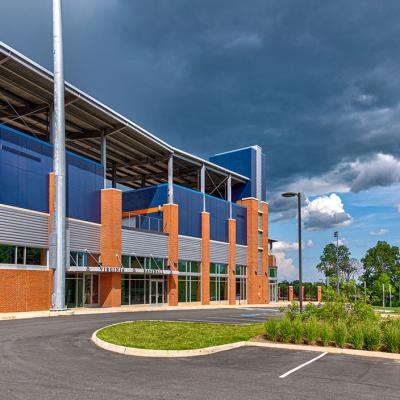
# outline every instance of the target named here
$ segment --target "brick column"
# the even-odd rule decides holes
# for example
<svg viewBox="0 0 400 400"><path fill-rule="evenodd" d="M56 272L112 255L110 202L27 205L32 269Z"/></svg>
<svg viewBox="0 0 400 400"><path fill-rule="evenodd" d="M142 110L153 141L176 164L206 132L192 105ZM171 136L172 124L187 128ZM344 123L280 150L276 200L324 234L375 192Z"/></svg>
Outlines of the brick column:
<svg viewBox="0 0 400 400"><path fill-rule="evenodd" d="M111 189L102 189L101 194L101 262L103 267L121 267L122 235L122 191L113 188ZM115 272L111 273L105 272L100 274L100 304L105 307L117 307L121 305L121 272Z"/></svg>
<svg viewBox="0 0 400 400"><path fill-rule="evenodd" d="M229 301L229 304L234 305L236 304L236 219L228 219L228 237L229 243L228 266L228 279L229 293L228 297Z"/></svg>
<svg viewBox="0 0 400 400"><path fill-rule="evenodd" d="M202 274L201 291L202 295L201 297L203 306L210 304L210 214L207 212L202 212L201 215L202 242L202 261L201 268Z"/></svg>
<svg viewBox="0 0 400 400"><path fill-rule="evenodd" d="M317 286L317 302L320 303L322 302L322 288L321 286Z"/></svg>
<svg viewBox="0 0 400 400"><path fill-rule="evenodd" d="M304 288L305 290L304 286L302 286L301 295L302 300L304 301L305 297L304 296Z"/></svg>
<svg viewBox="0 0 400 400"><path fill-rule="evenodd" d="M262 283L257 273L258 271L258 200L254 198L240 200L239 204L247 207L247 273L248 277L247 282L248 286L247 295L248 304L257 304L261 302Z"/></svg>
<svg viewBox="0 0 400 400"><path fill-rule="evenodd" d="M264 202L261 202L260 206L262 213L262 249L263 247L262 256L262 297L261 302L265 304L269 302L269 275L268 277L269 271L269 264L268 231L268 203Z"/></svg>
<svg viewBox="0 0 400 400"><path fill-rule="evenodd" d="M293 293L293 286L289 286L288 289L288 301L291 302L292 302L294 298Z"/></svg>
<svg viewBox="0 0 400 400"><path fill-rule="evenodd" d="M178 204L167 204L163 206L163 231L169 233L169 241L168 252L169 264L172 274L168 276L168 304L171 306L178 306L178 275L173 273L178 271L178 209Z"/></svg>

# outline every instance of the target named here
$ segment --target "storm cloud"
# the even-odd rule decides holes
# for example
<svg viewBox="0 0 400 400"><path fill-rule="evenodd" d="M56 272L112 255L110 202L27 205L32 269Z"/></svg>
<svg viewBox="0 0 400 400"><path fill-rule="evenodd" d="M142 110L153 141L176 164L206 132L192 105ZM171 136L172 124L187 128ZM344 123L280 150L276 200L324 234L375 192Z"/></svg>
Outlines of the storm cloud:
<svg viewBox="0 0 400 400"><path fill-rule="evenodd" d="M400 4L397 0L381 2L362 0L326 2L308 1L254 0L250 3L239 0L201 1L174 0L140 1L106 0L86 1L71 0L63 2L65 42L65 72L67 80L91 94L174 145L206 157L217 152L260 143L268 157L268 187L272 197L280 190L308 184L306 194L320 196L330 192L352 191L357 192L372 186L389 185L399 179L398 169L393 172L391 165L397 165L400 155L399 129L400 125L400 77L398 70L400 59ZM0 38L45 66L51 69L51 0L12 0L2 7ZM292 204L271 201L271 211L279 214L284 211L293 215ZM347 221L344 209L337 223ZM379 169L367 165L371 160ZM310 226L316 222L310 217Z"/></svg>

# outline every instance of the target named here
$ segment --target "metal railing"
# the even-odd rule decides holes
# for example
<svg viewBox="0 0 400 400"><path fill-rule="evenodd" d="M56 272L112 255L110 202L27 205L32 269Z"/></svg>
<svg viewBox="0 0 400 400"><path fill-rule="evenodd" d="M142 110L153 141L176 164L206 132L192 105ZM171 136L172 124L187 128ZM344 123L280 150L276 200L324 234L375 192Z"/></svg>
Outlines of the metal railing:
<svg viewBox="0 0 400 400"><path fill-rule="evenodd" d="M163 232L163 222L161 218L150 217L145 215L136 215L123 218L122 223L123 227L126 227L139 229L159 232Z"/></svg>

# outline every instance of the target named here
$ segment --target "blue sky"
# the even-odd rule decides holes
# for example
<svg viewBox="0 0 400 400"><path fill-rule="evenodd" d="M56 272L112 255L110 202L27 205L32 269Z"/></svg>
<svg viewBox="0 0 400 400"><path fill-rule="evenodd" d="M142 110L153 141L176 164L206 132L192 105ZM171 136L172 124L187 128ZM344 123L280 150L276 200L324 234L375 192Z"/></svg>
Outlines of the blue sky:
<svg viewBox="0 0 400 400"><path fill-rule="evenodd" d="M303 192L305 279L320 279L314 268L324 245L331 241L334 231L339 230L342 240L349 246L353 256L360 259L378 239L399 245L400 130L400 3L396 0L381 2L362 0L323 2L316 0L289 1L281 0L202 0L91 0L63 0L65 77L70 82L175 146L202 156L256 144L261 145L268 158L268 196L270 204L271 236L282 241L276 250L282 278L295 278L297 274L295 201L279 197L282 191L293 190ZM52 0L3 0L0 18L0 39L47 68L52 69Z"/></svg>

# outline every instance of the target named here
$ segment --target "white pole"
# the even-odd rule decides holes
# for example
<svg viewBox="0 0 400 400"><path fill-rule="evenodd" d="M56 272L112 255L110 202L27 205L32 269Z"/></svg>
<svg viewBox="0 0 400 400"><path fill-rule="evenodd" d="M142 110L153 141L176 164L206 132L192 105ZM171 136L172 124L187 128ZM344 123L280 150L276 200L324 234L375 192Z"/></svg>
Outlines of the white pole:
<svg viewBox="0 0 400 400"><path fill-rule="evenodd" d="M385 306L385 297L384 292L385 294L384 284L382 284L382 299L383 309Z"/></svg>
<svg viewBox="0 0 400 400"><path fill-rule="evenodd" d="M54 274L53 295L53 310L61 310L65 309L65 290L66 256L66 205L65 140L64 88L63 59L62 25L61 6L61 0L53 0L53 47L54 69L54 111L53 115L54 127L54 158L53 162L55 190L54 229L56 237L56 262Z"/></svg>
<svg viewBox="0 0 400 400"><path fill-rule="evenodd" d="M389 294L390 308L392 307L392 302L391 289L391 285L389 285Z"/></svg>

